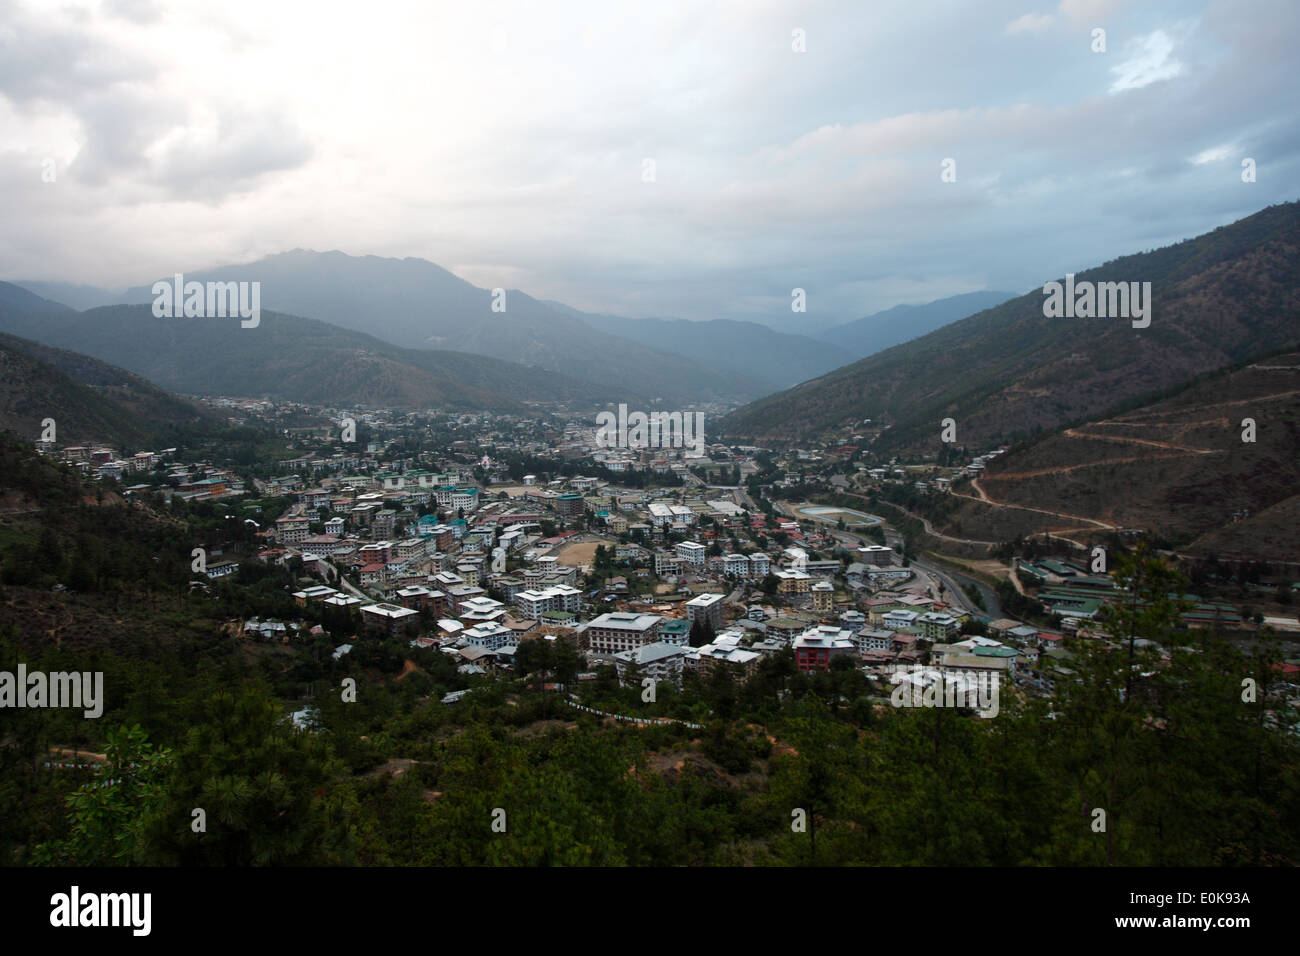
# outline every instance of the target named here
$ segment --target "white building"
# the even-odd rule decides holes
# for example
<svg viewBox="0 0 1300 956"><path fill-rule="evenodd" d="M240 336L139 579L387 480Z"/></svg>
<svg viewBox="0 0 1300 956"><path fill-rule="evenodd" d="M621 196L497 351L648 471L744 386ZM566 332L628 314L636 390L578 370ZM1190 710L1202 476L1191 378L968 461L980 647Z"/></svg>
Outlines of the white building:
<svg viewBox="0 0 1300 956"><path fill-rule="evenodd" d="M688 648L661 642L657 642L614 654L615 665L620 683L627 683L628 673L634 664L641 679L650 678L657 682L667 682L680 688L682 671Z"/></svg>
<svg viewBox="0 0 1300 956"><path fill-rule="evenodd" d="M514 600L515 605L525 617L535 620L539 619L545 613L552 611L562 611L576 613L581 609L581 591L567 585L557 585L549 588L524 590L517 593Z"/></svg>
<svg viewBox="0 0 1300 956"><path fill-rule="evenodd" d="M687 541L676 544L676 552L678 556L695 568L703 568L706 563L706 556L707 550L704 545L694 542Z"/></svg>

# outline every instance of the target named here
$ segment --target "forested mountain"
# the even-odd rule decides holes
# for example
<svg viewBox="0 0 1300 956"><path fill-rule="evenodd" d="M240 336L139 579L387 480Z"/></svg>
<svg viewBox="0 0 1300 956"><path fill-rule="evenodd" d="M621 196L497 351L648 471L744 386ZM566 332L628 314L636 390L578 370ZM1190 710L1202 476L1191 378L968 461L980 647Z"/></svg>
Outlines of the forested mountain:
<svg viewBox="0 0 1300 956"><path fill-rule="evenodd" d="M1153 307L1149 328L1135 328L1123 318L1049 318L1044 315L1044 293L1034 292L735 411L722 422L723 431L734 438L794 441L852 425L866 418L893 426L875 443L878 449L938 448L942 418L954 418L959 443L1013 441L1068 422L1095 416L1122 402L1185 383L1197 375L1300 342L1300 205L1287 202L1174 246L1117 259L1076 274L1074 282L1151 282Z"/></svg>
<svg viewBox="0 0 1300 956"><path fill-rule="evenodd" d="M593 405L619 400L620 390L572 381L558 374L475 355L429 349L403 349L371 337L306 318L263 311L258 327L242 328L238 318L156 318L150 306L110 306L79 313L50 303L53 312L13 294L14 305L0 304L0 330L58 347L75 350L128 369L167 389L186 394L264 396L331 405L362 403L415 408L444 407L451 409L518 409L522 401L568 401Z"/></svg>
<svg viewBox="0 0 1300 956"><path fill-rule="evenodd" d="M0 427L32 442L44 432L43 421L53 419L57 441L62 445L94 441L108 442L123 448L152 448L174 444L179 434L199 434L213 423L212 417L194 405L155 386L135 374L82 355L0 333Z"/></svg>
<svg viewBox="0 0 1300 956"><path fill-rule="evenodd" d="M1300 353L1286 351L1207 376L1157 399L1043 435L993 459L972 485L956 487L938 523L945 532L989 540L1005 540L1046 531L1075 539L1123 528L1147 528L1181 552L1226 559L1300 561L1300 542L1294 533L1300 504Z"/></svg>

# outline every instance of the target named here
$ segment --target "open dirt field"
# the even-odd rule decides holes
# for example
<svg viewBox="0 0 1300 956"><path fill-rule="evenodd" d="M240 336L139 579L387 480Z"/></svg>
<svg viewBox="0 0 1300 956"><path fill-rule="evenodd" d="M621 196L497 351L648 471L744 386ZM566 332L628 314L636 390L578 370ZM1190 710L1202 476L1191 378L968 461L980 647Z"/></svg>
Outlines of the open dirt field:
<svg viewBox="0 0 1300 956"><path fill-rule="evenodd" d="M596 548L604 542L608 548L610 542L588 541L580 543L563 545L551 552L557 559L559 563L568 566L579 566L592 564Z"/></svg>

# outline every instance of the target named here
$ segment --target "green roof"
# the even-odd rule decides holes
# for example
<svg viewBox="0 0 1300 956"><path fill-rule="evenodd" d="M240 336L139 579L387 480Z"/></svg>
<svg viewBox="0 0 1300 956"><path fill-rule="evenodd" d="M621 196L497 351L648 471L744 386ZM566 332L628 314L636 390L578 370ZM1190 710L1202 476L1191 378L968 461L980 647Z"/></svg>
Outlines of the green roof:
<svg viewBox="0 0 1300 956"><path fill-rule="evenodd" d="M1002 657L1009 657L1018 656L1020 652L1017 649L1009 647L977 647L973 649L973 654L977 656Z"/></svg>

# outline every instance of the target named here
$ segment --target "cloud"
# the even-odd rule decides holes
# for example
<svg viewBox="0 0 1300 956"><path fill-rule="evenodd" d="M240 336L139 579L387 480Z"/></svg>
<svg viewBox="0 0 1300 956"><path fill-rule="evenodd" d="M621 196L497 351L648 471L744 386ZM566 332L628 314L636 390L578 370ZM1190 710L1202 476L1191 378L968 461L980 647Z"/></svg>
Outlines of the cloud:
<svg viewBox="0 0 1300 956"><path fill-rule="evenodd" d="M1072 28L1079 29L1104 26L1104 21L1119 11L1125 4L1126 0L1061 0L1058 10L1067 20Z"/></svg>
<svg viewBox="0 0 1300 956"><path fill-rule="evenodd" d="M1007 35L1015 35L1023 33L1040 33L1050 28L1053 23L1053 17L1049 14L1038 14L1030 12L1025 14L1006 25L1003 32Z"/></svg>
<svg viewBox="0 0 1300 956"><path fill-rule="evenodd" d="M1163 30L1157 30L1144 37L1137 39L1131 46L1137 49L1128 59L1110 70L1116 77L1109 90L1112 94L1123 91L1139 89L1160 81L1172 78L1182 74L1183 64L1171 56L1175 43Z"/></svg>
<svg viewBox="0 0 1300 956"><path fill-rule="evenodd" d="M0 277L56 278L124 288L174 271L247 261L297 247L432 260L483 286L505 285L596 312L790 322L789 289L807 288L812 317L850 319L897 304L979 288L1026 289L1067 271L1193 235L1294 195L1300 176L1300 138L1293 114L1294 58L1286 39L1300 30L1300 7L1291 0L1153 0L1141 5L943 0L864 11L858 0L825 0L797 11L773 0L662 0L646 8L579 0L555 9L526 0L456 5L390 0L374 11L313 0L225 0L220 4L154 4L165 12L85 0L25 4L0 0L0 186L7 229L0 230ZM1246 190L1232 161L1252 155L1268 173ZM1106 27L1113 53L1091 54L1087 29ZM807 29L808 53L791 51L790 30ZM641 182L643 158L657 160L657 183ZM941 182L941 160L956 158L957 181ZM57 160L57 182L40 178L46 156ZM1177 62L1179 83L1156 83ZM1215 162L1228 143L1241 150Z"/></svg>
<svg viewBox="0 0 1300 956"><path fill-rule="evenodd" d="M1191 158L1190 162L1196 165L1202 165L1223 160L1239 152L1240 147L1234 144L1224 144L1201 151Z"/></svg>

